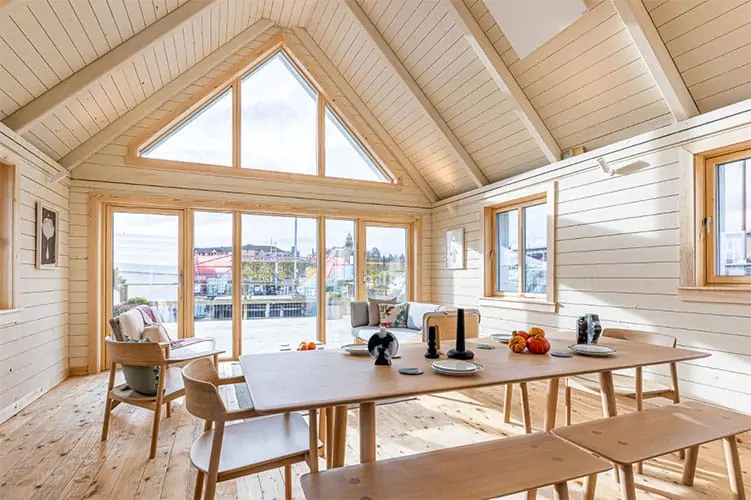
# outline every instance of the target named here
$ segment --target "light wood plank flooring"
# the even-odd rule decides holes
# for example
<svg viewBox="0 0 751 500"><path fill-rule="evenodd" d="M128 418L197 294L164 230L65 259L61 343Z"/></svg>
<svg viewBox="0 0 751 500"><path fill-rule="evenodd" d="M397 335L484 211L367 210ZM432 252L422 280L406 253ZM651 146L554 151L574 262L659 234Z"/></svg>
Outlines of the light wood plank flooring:
<svg viewBox="0 0 751 500"><path fill-rule="evenodd" d="M0 426L0 499L128 499L191 498L195 477L188 458L190 445L202 428L185 410L182 399L174 403L172 417L163 421L157 457L147 461L152 412L123 405L113 411L109 441L99 442L107 374L101 375L69 379L16 416ZM378 459L518 434L522 432L520 424L507 425L502 422L503 389L487 389L425 397L378 407ZM701 447L696 486L690 489L679 485L681 463L675 455L650 461L645 465L645 475L637 478L640 498L729 498L722 445L716 443ZM217 497L224 499L270 499L283 497L282 472L278 470L219 484ZM576 393L574 422L600 417L599 399ZM538 430L543 420L545 384L535 383L530 385L533 423ZM747 495L751 495L751 436L743 435L739 446ZM358 456L357 414L352 410L349 418L347 463L356 463ZM610 474L602 474L598 486L598 499L619 498L618 489ZM304 465L294 466L294 498L303 498L298 477L307 471ZM237 405L234 390L230 385L224 393L231 407ZM581 498L581 484L572 484L572 499ZM632 411L633 403L619 399L620 411ZM513 413L516 422L521 418L516 392ZM553 498L552 489L539 491L539 498ZM563 423L562 406L559 410L559 422ZM223 364L222 371L229 374L229 366ZM535 464L519 464L521 468Z"/></svg>

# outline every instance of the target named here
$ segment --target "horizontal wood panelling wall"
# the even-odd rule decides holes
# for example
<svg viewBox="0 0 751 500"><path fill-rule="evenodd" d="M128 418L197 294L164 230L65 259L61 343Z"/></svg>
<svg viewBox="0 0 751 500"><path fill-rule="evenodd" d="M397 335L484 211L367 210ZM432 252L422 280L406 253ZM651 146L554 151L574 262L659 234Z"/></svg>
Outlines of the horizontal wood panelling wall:
<svg viewBox="0 0 751 500"><path fill-rule="evenodd" d="M704 112L719 108L751 97L751 0L713 0L701 2L688 1L649 2L645 3L657 28L700 111Z"/></svg>
<svg viewBox="0 0 751 500"><path fill-rule="evenodd" d="M589 150L672 123L670 112L615 9L610 0L599 1L581 18L522 60L518 58L482 0L465 0L468 6L562 149L584 145Z"/></svg>
<svg viewBox="0 0 751 500"><path fill-rule="evenodd" d="M68 326L69 300L68 295L69 257L69 189L66 183L47 185L48 176L54 176L61 167L53 163L20 137L0 125L0 156L17 167L20 196L16 221L19 225L19 239L13 243L20 247L20 290L17 307L21 309L20 319L16 324L0 325L0 423L15 414L64 379L68 371ZM54 269L36 269L36 204L40 200L59 211L59 266Z"/></svg>
<svg viewBox="0 0 751 500"><path fill-rule="evenodd" d="M599 313L603 327L623 327L664 333L678 337L678 345L712 352L711 358L680 365L679 370L682 391L686 396L704 399L751 413L751 308L745 305L681 301L677 294L679 279L679 152L677 148L655 150L659 141L653 141L654 146L641 145L639 154L627 156L628 162L641 161L648 163L643 169L626 175L606 176L592 160L541 174L547 181L556 179L558 184L556 255L557 300L560 308L557 313L538 312L518 307L502 307L477 300L483 292L482 206L516 197L515 193L538 182L531 178L505 181L505 185L438 206L434 209L431 263L433 267L432 300L441 303L480 307L483 316L481 325L484 335L539 325L552 334L572 337L577 317L589 313ZM466 270L445 270L443 240L446 229L465 228ZM735 128L740 140L751 140L751 123L742 127L728 123L727 130ZM649 376L664 379L668 374L664 368L649 368ZM702 132L695 131L694 142L703 140ZM614 153L615 160L629 153Z"/></svg>

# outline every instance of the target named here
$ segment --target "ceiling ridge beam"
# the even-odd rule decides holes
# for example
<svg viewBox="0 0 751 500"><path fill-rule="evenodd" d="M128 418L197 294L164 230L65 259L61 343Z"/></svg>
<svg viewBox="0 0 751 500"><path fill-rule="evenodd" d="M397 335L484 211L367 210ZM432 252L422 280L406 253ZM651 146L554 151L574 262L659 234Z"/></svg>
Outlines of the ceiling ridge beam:
<svg viewBox="0 0 751 500"><path fill-rule="evenodd" d="M195 64L143 101L63 157L59 162L69 172L89 158L103 147L137 124L157 109L166 101L214 69L227 58L260 36L276 24L272 21L267 19L259 20Z"/></svg>
<svg viewBox="0 0 751 500"><path fill-rule="evenodd" d="M218 0L191 0L166 15L73 74L7 117L4 121L5 125L22 135L70 99L84 91L101 78L127 63L135 57L170 34L175 29L190 21Z"/></svg>
<svg viewBox="0 0 751 500"><path fill-rule="evenodd" d="M614 5L634 43L641 55L676 121L682 121L699 114L699 110L656 27L647 10L641 0L613 0Z"/></svg>
<svg viewBox="0 0 751 500"><path fill-rule="evenodd" d="M462 0L443 0L446 6L463 32L466 39L506 98L511 106L549 162L553 163L561 159L561 150L553 136L504 62L473 15Z"/></svg>
<svg viewBox="0 0 751 500"><path fill-rule="evenodd" d="M469 154L440 114L432 104L422 89L406 68L400 59L391 48L356 0L341 0L341 4L346 7L351 15L359 24L392 69L415 98L432 121L448 144L453 155L468 174L477 187L483 187L489 183L488 179Z"/></svg>
<svg viewBox="0 0 751 500"><path fill-rule="evenodd" d="M383 144L395 157L400 167L412 180L431 203L438 201L438 197L422 175L412 163L366 104L323 51L306 29L297 26L292 28L293 32L326 74L330 78L356 111L361 116Z"/></svg>

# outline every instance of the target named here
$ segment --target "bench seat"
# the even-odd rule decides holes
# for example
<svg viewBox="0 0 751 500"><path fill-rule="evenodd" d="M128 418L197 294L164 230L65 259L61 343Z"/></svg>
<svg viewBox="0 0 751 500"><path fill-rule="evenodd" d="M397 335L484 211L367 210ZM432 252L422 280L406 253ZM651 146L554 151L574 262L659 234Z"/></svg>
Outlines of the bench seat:
<svg viewBox="0 0 751 500"><path fill-rule="evenodd" d="M566 498L566 482L576 478L592 476L612 468L609 463L548 433L537 433L433 451L402 457L302 475L302 486L307 500L341 500L369 498L373 500L423 500L429 498L438 498L445 500L487 499L531 490L555 484L561 498Z"/></svg>
<svg viewBox="0 0 751 500"><path fill-rule="evenodd" d="M685 449L687 453L683 476L683 485L693 485L699 446L720 439L724 441L730 485L736 499L745 498L735 436L751 430L751 416L698 402L690 402L657 408L555 429L551 431L556 435L615 463L624 477L622 484L623 499L635 498L632 464Z"/></svg>

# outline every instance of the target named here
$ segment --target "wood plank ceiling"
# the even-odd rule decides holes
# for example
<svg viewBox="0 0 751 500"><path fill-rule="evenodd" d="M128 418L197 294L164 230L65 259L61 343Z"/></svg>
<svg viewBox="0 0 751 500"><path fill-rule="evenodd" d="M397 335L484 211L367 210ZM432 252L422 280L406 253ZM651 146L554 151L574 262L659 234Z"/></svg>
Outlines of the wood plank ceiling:
<svg viewBox="0 0 751 500"><path fill-rule="evenodd" d="M674 117L653 75L656 70L647 63L611 0L590 0L588 13L524 59L519 59L481 0L463 1L522 93L510 98L468 40L449 0L409 1L359 0L354 6L341 0L105 0L93 2L70 0L14 0L0 9L0 118L12 126L23 115L32 117L22 135L54 159L61 159L262 17L284 27L303 27L364 102L440 199L547 164L551 155L539 147L540 136L552 137L560 151L584 145L588 150L674 122ZM751 97L751 0L645 0L644 4L665 47L699 110L705 112ZM129 52L124 64L115 65L84 88L67 94L63 102L38 117L29 112L29 103L55 88L91 63L117 48ZM188 2L207 4L193 12L167 33L138 44L125 42L155 23L179 20L179 9ZM532 128L519 109L519 98L528 103L539 128ZM353 9L366 13L365 24L353 14Z"/></svg>

